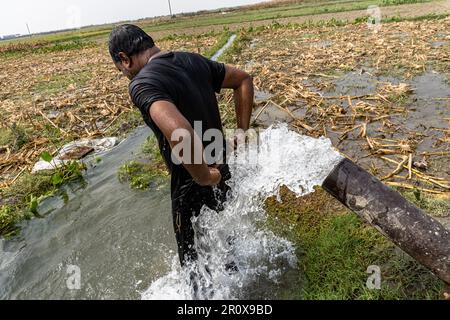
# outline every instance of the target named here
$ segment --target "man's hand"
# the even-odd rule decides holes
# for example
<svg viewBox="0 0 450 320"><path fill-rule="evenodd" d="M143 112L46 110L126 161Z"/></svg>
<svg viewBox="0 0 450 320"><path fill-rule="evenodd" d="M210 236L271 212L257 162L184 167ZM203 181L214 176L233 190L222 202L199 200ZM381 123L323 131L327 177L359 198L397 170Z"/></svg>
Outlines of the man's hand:
<svg viewBox="0 0 450 320"><path fill-rule="evenodd" d="M150 107L150 116L154 122L159 128L169 143L172 150L180 143L184 141L190 141L191 155L195 157L182 162L183 165L196 183L202 186L214 186L219 184L222 179L220 172L214 168L209 168L203 158L204 151L202 142L186 118L182 115L174 104L166 101L157 101ZM174 132L183 128L183 133L181 136L181 141L175 141L172 139ZM202 163L195 164L194 159L197 154L202 156Z"/></svg>
<svg viewBox="0 0 450 320"><path fill-rule="evenodd" d="M215 186L219 185L222 180L222 176L219 170L215 168L209 168L210 172L210 182L205 186Z"/></svg>

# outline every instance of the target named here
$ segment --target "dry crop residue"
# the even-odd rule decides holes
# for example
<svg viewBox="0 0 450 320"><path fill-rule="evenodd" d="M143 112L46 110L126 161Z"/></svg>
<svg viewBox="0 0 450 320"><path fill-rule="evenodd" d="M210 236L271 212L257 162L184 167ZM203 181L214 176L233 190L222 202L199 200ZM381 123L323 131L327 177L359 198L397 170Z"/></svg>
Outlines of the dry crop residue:
<svg viewBox="0 0 450 320"><path fill-rule="evenodd" d="M338 27L274 27L247 34L252 39L234 61L255 76L255 83L258 89L271 95L258 103L256 123L266 126L271 124L271 115L282 113L285 121L302 133L313 136L328 136L341 151L392 186L415 189L448 196L450 191L450 173L448 169L450 162L450 89L449 85L450 55L450 18L416 22L386 23L377 34L369 29L366 23L354 24ZM264 112L268 114L266 122L260 121Z"/></svg>

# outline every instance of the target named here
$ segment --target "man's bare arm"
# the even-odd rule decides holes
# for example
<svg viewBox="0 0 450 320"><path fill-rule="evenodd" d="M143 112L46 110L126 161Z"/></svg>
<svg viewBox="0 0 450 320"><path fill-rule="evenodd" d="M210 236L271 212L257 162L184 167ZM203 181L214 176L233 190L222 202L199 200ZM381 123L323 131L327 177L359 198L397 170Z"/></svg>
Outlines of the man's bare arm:
<svg viewBox="0 0 450 320"><path fill-rule="evenodd" d="M225 78L222 87L225 88L234 89L234 95L236 108L237 124L238 128L246 131L250 128L250 124L254 101L254 93L253 78L249 74L244 71L238 69L227 65L226 68Z"/></svg>
<svg viewBox="0 0 450 320"><path fill-rule="evenodd" d="M189 163L183 163L183 165L190 174L196 183L202 186L213 186L219 184L222 178L220 173L217 169L209 168L203 158L204 151L202 141L195 132L191 125L183 115L179 111L175 105L166 101L160 101L153 103L150 109L150 115L153 122L157 125L164 135L171 146L172 150L180 143L186 139L191 142L191 153L192 157L197 154L202 154L203 164L192 164L195 163L192 158ZM181 141L172 141L173 133L178 129L185 129L179 133L182 133Z"/></svg>

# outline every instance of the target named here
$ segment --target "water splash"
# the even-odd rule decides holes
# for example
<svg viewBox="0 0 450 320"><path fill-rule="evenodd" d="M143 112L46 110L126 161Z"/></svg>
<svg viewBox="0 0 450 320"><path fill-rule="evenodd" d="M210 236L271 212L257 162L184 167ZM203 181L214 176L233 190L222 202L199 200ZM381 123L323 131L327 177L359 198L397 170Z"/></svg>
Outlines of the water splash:
<svg viewBox="0 0 450 320"><path fill-rule="evenodd" d="M314 192L314 187L322 184L331 171L342 159L339 153L333 149L331 141L325 138L316 139L298 134L288 129L287 125L280 124L263 131L256 140L250 142L248 146L237 151L230 159L230 166L233 178L229 181L232 191L223 211L217 212L205 207L199 216L193 220L196 236L195 246L199 254L199 260L194 264L181 268L178 261L174 258L171 273L155 281L141 297L145 300L234 299L252 298L249 288L258 286L261 281L277 283L286 271L296 267L297 261L293 244L285 239L279 237L263 226L267 216L263 208L264 202L268 197L279 196L281 186L285 186L300 196ZM230 272L229 265L235 265L237 270Z"/></svg>

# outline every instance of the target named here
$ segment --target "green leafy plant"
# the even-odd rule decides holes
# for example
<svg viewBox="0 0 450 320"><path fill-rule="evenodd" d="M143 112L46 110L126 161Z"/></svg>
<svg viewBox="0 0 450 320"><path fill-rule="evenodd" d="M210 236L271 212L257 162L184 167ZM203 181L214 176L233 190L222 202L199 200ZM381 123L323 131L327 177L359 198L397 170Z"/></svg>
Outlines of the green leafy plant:
<svg viewBox="0 0 450 320"><path fill-rule="evenodd" d="M4 205L0 207L0 235L1 235L7 238L10 237L17 235L18 229L16 226L17 221L18 222L19 218L19 214L18 210L14 207L9 205Z"/></svg>
<svg viewBox="0 0 450 320"><path fill-rule="evenodd" d="M58 193L62 184L82 178L82 171L86 168L84 164L76 161L70 161L59 167L43 172L32 174L26 173L12 186L0 191L1 198L8 199L14 204L5 204L0 206L0 236L11 237L17 235L19 231L17 224L20 220L36 217L42 217L39 213L39 205L46 199ZM42 160L50 163L54 160L52 156L47 150L41 154Z"/></svg>
<svg viewBox="0 0 450 320"><path fill-rule="evenodd" d="M141 161L132 160L123 164L119 170L119 181L123 183L128 181L132 189L146 190L164 180L169 175L164 161L159 150L157 139L152 134L145 142L142 147L141 152L145 159Z"/></svg>
<svg viewBox="0 0 450 320"><path fill-rule="evenodd" d="M60 166L56 166L53 174L51 178L51 181L54 187L54 188L58 188L63 184L67 182L82 177L82 171L86 169L85 165L81 162L77 161L70 161L68 162L63 162ZM41 154L41 159L48 163L52 163L53 159L52 155L47 151L46 151Z"/></svg>
<svg viewBox="0 0 450 320"><path fill-rule="evenodd" d="M5 129L0 129L0 146L9 146L12 150L17 151L19 150L26 144L30 141L29 135L27 129L21 126L14 123Z"/></svg>

